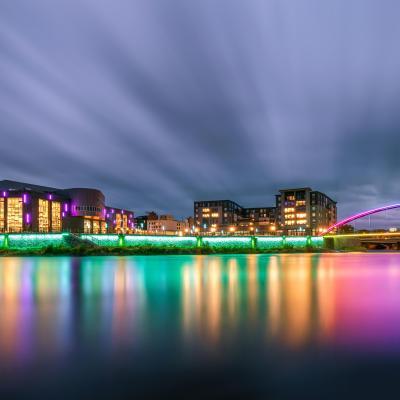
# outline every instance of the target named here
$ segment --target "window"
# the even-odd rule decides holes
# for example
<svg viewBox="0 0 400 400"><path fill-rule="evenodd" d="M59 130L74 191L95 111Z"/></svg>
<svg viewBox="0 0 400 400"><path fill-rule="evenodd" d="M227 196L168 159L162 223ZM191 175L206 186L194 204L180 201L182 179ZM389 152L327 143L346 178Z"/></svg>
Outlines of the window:
<svg viewBox="0 0 400 400"><path fill-rule="evenodd" d="M38 208L38 228L39 232L49 232L49 201L47 200L39 199Z"/></svg>
<svg viewBox="0 0 400 400"><path fill-rule="evenodd" d="M296 211L295 210L295 209L291 207L287 208L284 208L284 212L287 213Z"/></svg>
<svg viewBox="0 0 400 400"><path fill-rule="evenodd" d="M96 234L100 233L100 221L96 220L93 220L93 233Z"/></svg>
<svg viewBox="0 0 400 400"><path fill-rule="evenodd" d="M307 214L305 213L298 213L297 212L296 217L302 219L306 218Z"/></svg>
<svg viewBox="0 0 400 400"><path fill-rule="evenodd" d="M60 232L61 230L61 203L59 202L55 202L53 201L51 205L52 207L51 213L52 217L51 224L52 228L52 232Z"/></svg>
<svg viewBox="0 0 400 400"><path fill-rule="evenodd" d="M86 218L84 220L84 233L91 233L91 220Z"/></svg>
<svg viewBox="0 0 400 400"><path fill-rule="evenodd" d="M21 232L23 227L22 222L23 217L22 202L22 198L7 198L7 230L10 232Z"/></svg>
<svg viewBox="0 0 400 400"><path fill-rule="evenodd" d="M116 215L116 227L119 228L122 226L122 220L121 215L122 214L118 213Z"/></svg>
<svg viewBox="0 0 400 400"><path fill-rule="evenodd" d="M4 208L4 198L0 198L0 232L4 232L5 228Z"/></svg>

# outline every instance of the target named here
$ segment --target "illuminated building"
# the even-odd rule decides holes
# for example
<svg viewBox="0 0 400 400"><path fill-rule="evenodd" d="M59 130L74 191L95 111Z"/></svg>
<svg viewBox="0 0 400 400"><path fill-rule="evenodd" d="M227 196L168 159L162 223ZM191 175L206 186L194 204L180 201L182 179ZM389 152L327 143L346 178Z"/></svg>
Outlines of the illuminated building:
<svg viewBox="0 0 400 400"><path fill-rule="evenodd" d="M243 233L247 233L275 235L276 229L276 207L260 207L258 208L244 208L240 219L238 223L238 231L242 231Z"/></svg>
<svg viewBox="0 0 400 400"><path fill-rule="evenodd" d="M0 232L35 232L50 233L55 232L92 233L128 233L134 230L134 220L132 211L113 208L106 206L104 194L96 189L82 188L60 189L6 180L2 180L0 184Z"/></svg>
<svg viewBox="0 0 400 400"><path fill-rule="evenodd" d="M171 234L173 235L181 233L185 233L185 231L189 229L189 225L187 221L181 221L177 220L171 215L159 215L156 219L152 218L147 220L147 232L155 234Z"/></svg>
<svg viewBox="0 0 400 400"><path fill-rule="evenodd" d="M318 191L314 191L310 188L296 188L294 189L281 189L276 197L277 223L279 232L285 235L294 236L313 235L317 235L335 223L337 219L337 211L336 202L325 194Z"/></svg>
<svg viewBox="0 0 400 400"><path fill-rule="evenodd" d="M265 234L275 232L275 207L267 207L245 208L230 200L217 200L213 201L198 201L194 202L194 218L195 226L202 232L220 233L253 234Z"/></svg>

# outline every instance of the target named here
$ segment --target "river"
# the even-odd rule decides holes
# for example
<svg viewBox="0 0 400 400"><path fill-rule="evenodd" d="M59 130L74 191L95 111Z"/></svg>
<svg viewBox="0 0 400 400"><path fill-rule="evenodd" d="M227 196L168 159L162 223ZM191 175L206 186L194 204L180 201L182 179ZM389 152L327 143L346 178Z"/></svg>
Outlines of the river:
<svg viewBox="0 0 400 400"><path fill-rule="evenodd" d="M253 398L328 398L388 395L396 393L400 360L400 253L360 253L330 254L93 257L0 257L0 394L28 398L116 398L128 394L152 397L163 397L181 394L196 398L230 396Z"/></svg>

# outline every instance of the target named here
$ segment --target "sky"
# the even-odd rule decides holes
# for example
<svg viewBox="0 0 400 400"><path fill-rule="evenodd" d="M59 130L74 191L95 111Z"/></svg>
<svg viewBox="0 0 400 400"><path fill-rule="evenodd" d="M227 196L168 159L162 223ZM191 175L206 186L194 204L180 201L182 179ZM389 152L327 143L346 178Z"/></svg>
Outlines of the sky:
<svg viewBox="0 0 400 400"><path fill-rule="evenodd" d="M109 204L134 210L138 214L152 210L171 213L183 217L193 214L193 200L231 199L246 207L274 206L274 195L282 188L308 186L326 193L338 202L339 217L382 205L400 202L400 3L396 0L142 0L0 0L0 178L58 187L96 187L103 191Z"/></svg>

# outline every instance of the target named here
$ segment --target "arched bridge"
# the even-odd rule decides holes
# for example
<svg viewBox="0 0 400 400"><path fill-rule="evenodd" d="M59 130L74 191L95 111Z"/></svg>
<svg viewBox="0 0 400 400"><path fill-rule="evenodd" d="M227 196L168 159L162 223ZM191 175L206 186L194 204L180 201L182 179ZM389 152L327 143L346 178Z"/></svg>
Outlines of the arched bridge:
<svg viewBox="0 0 400 400"><path fill-rule="evenodd" d="M365 211L351 216L342 220L331 226L326 230L320 234L320 236L324 236L328 234L334 230L353 221L364 217L370 215L374 214L393 209L400 208L400 204L393 204L391 205L385 206Z"/></svg>

